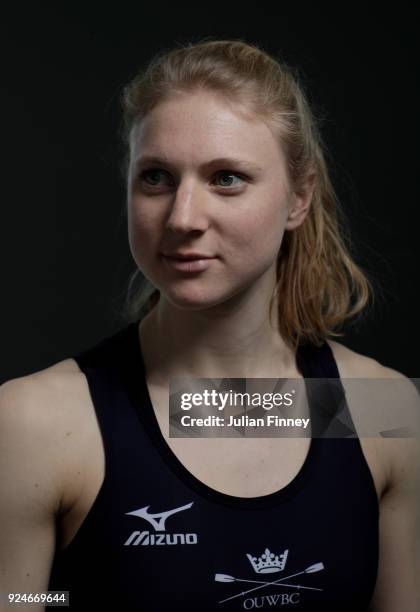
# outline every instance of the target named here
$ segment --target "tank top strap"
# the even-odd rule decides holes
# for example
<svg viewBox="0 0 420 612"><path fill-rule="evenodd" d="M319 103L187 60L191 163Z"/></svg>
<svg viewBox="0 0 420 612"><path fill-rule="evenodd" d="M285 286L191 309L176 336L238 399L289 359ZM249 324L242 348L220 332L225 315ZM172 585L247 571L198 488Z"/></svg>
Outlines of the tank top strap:
<svg viewBox="0 0 420 612"><path fill-rule="evenodd" d="M311 414L312 436L330 438L353 438L357 437L356 429L347 403L346 396L334 354L329 344L325 341L319 346L312 344L300 344L297 349L296 358L297 367L304 377Z"/></svg>
<svg viewBox="0 0 420 612"><path fill-rule="evenodd" d="M296 358L298 368L305 378L313 377L326 378L340 378L340 376L336 361L332 351L328 343L325 340L321 346L317 346L313 344L299 344L297 351Z"/></svg>

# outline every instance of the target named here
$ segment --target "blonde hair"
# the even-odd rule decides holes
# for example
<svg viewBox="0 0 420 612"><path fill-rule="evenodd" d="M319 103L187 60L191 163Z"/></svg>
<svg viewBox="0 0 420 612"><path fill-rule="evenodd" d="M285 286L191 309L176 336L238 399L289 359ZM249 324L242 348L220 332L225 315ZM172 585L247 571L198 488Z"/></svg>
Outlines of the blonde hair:
<svg viewBox="0 0 420 612"><path fill-rule="evenodd" d="M123 110L122 135L126 151L122 173L127 173L129 161L130 135L132 127L165 98L174 94L204 89L221 94L227 100L239 103L277 128L281 145L285 154L289 183L295 194L299 192L310 174L314 173L314 189L309 212L303 223L295 229L284 233L277 265L277 283L270 302L271 315L276 291L278 295L278 321L280 333L289 346L295 349L299 343L308 342L320 346L329 336L343 336L338 330L343 323L361 313L373 295L372 284L350 253L352 247L346 228L344 215L330 179L319 129L295 70L257 46L237 39L225 40L207 40L176 47L160 53L125 86L121 99ZM125 304L125 317L132 320L146 314L158 301L160 292L145 278L139 290L132 292L133 285L140 273L138 269L130 279Z"/></svg>

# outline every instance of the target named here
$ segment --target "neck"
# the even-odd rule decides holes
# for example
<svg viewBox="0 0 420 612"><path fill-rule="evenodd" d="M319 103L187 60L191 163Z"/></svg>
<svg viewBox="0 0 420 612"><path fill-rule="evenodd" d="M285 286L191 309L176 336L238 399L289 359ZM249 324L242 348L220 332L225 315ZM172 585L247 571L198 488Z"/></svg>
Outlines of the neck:
<svg viewBox="0 0 420 612"><path fill-rule="evenodd" d="M261 378L300 377L293 350L289 348L279 332L277 317L277 301L273 306L273 317L271 322L269 316L269 298L260 294L251 299L233 299L211 308L191 311L179 308L161 297L158 303L140 323L139 332L144 360L149 378L158 384L172 377L237 378Z"/></svg>

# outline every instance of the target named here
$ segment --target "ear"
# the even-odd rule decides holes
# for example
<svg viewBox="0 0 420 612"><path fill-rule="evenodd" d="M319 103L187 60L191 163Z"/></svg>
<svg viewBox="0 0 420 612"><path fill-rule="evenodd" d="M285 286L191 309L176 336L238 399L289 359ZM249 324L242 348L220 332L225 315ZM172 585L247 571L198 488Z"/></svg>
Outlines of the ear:
<svg viewBox="0 0 420 612"><path fill-rule="evenodd" d="M293 230L303 223L310 209L315 185L315 173L311 173L299 192L292 192L291 199L289 206L289 212L285 228L285 230Z"/></svg>

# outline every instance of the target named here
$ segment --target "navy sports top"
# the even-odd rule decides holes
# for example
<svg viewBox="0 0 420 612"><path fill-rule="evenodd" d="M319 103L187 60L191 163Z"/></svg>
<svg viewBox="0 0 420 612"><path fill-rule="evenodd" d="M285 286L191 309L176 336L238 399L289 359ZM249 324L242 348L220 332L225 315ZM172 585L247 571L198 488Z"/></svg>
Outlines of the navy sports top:
<svg viewBox="0 0 420 612"><path fill-rule="evenodd" d="M357 437L339 438L313 437L305 461L299 472L287 486L271 494L252 498L241 498L216 491L192 475L177 458L161 433L148 392L137 321L74 357L87 378L103 441L105 456L105 477L94 503L74 538L64 550L60 552L58 538L48 590L69 590L70 610L98 610L160 612L193 612L269 609L308 611L361 612L368 609L377 577L379 505L373 479ZM298 369L305 378L337 378L342 390L336 363L328 343L320 348L301 344L296 355ZM309 406L317 401L308 390Z"/></svg>

